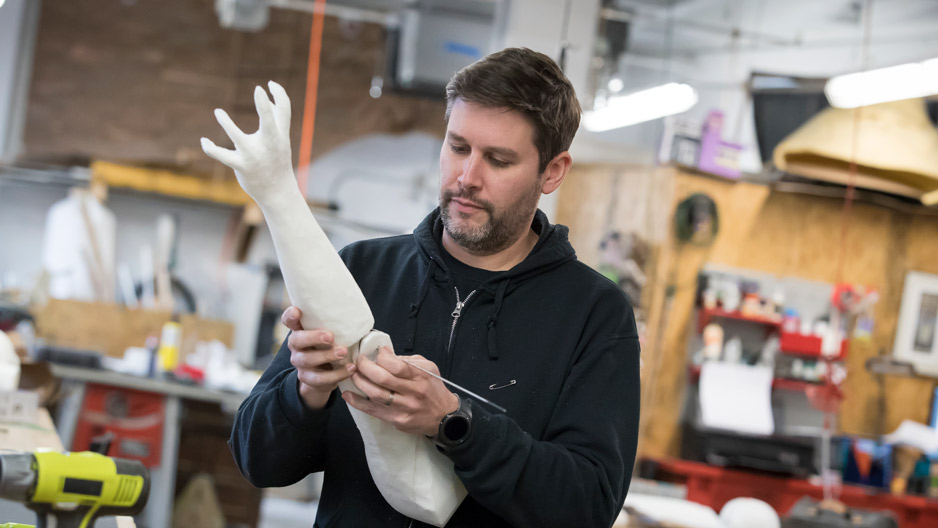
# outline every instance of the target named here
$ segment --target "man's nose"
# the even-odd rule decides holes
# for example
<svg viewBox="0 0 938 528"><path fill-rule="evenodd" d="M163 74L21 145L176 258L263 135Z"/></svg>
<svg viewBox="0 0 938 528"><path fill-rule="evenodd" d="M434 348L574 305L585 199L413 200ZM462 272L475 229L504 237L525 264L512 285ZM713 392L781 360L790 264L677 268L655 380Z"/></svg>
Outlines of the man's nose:
<svg viewBox="0 0 938 528"><path fill-rule="evenodd" d="M476 188L481 187L482 179L482 172L484 169L483 160L475 154L471 154L464 159L461 173L458 179L460 184L464 187L469 188Z"/></svg>

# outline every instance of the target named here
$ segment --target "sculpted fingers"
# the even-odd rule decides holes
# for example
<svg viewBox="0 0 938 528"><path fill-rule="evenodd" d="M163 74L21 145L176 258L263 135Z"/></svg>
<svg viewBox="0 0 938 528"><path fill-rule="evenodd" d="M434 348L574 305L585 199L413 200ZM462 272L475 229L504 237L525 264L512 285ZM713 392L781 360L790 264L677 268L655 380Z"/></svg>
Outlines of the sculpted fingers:
<svg viewBox="0 0 938 528"><path fill-rule="evenodd" d="M237 149L243 142L245 136L238 126L234 124L230 117L225 110L218 108L213 111L217 121L232 141Z"/></svg>
<svg viewBox="0 0 938 528"><path fill-rule="evenodd" d="M209 139L204 137L201 140L201 145L204 152L210 157L233 169L240 170L241 166L240 162L241 158L237 152L217 146L217 145Z"/></svg>
<svg viewBox="0 0 938 528"><path fill-rule="evenodd" d="M273 97L275 110L275 116L280 127L284 133L289 133L291 117L291 102L286 92L282 86L273 81L269 81L268 87Z"/></svg>
<svg viewBox="0 0 938 528"><path fill-rule="evenodd" d="M259 118L259 130L263 130L268 127L275 126L272 105L270 99L267 94L261 86L256 86L254 93L254 98L257 111Z"/></svg>

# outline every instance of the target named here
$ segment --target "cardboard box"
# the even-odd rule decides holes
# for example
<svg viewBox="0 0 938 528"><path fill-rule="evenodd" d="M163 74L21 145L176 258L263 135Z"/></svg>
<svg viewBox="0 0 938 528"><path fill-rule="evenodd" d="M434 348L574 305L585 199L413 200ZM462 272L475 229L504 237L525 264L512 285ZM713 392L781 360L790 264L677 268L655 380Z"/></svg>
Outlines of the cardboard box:
<svg viewBox="0 0 938 528"><path fill-rule="evenodd" d="M97 351L106 356L121 358L128 347L144 347L149 336L159 338L163 324L171 319L171 313L166 311L144 310L132 310L117 304L51 299L46 305L33 310L36 327L36 336L55 346ZM194 351L196 342L217 339L229 347L233 345L234 326L226 321L202 319L189 313L180 317L182 328L182 357Z"/></svg>

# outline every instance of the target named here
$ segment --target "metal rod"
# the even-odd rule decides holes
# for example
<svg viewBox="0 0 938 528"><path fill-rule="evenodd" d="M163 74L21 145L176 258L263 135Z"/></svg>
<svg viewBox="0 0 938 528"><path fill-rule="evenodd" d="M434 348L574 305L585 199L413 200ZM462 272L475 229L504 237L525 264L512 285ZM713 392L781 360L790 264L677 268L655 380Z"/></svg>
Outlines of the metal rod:
<svg viewBox="0 0 938 528"><path fill-rule="evenodd" d="M427 374L436 379L477 399L481 402L489 405L502 412L508 414L506 409L467 389L432 372L424 368L414 364L405 359L402 359L405 363Z"/></svg>

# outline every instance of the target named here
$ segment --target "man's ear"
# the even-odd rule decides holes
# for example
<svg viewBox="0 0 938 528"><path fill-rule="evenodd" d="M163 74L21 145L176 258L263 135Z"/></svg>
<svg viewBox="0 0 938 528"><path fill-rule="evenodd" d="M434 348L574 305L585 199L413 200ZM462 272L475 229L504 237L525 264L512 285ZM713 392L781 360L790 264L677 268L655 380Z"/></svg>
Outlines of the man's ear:
<svg viewBox="0 0 938 528"><path fill-rule="evenodd" d="M568 151L564 151L555 156L548 164L543 174L542 193L549 194L556 190L561 184L568 173L572 163L572 158Z"/></svg>

